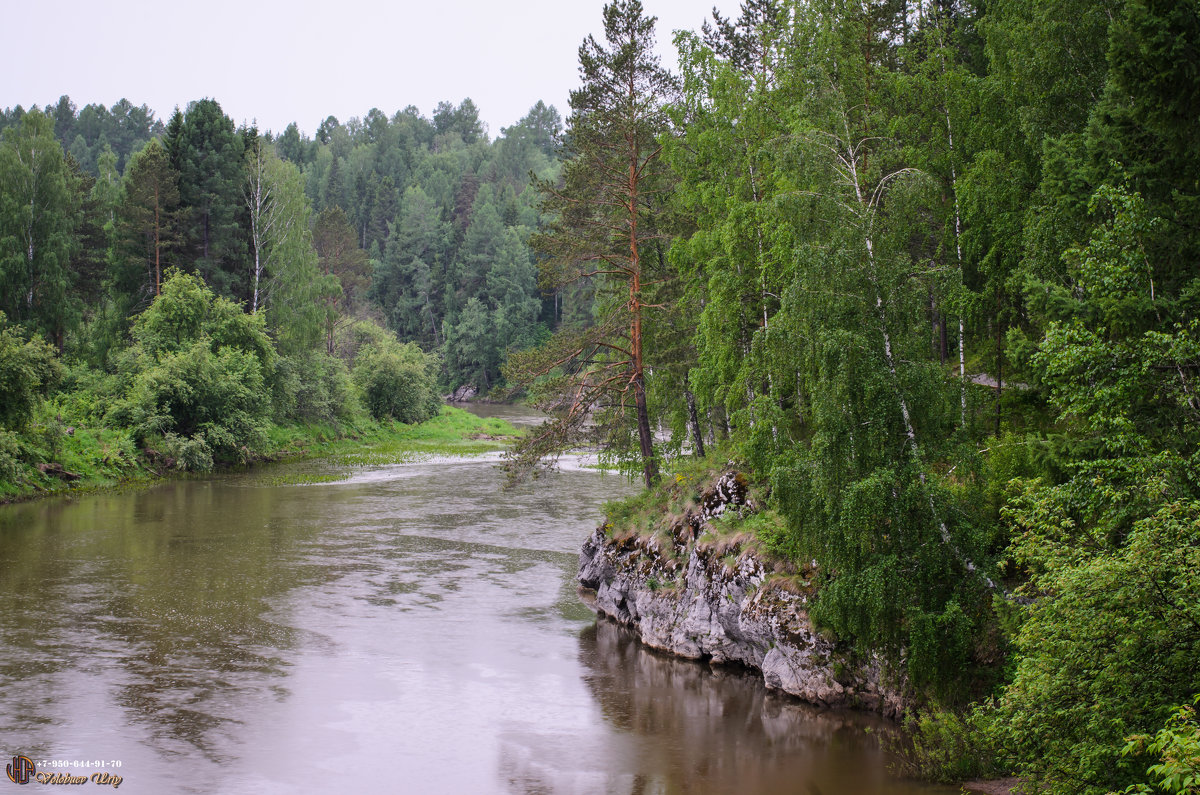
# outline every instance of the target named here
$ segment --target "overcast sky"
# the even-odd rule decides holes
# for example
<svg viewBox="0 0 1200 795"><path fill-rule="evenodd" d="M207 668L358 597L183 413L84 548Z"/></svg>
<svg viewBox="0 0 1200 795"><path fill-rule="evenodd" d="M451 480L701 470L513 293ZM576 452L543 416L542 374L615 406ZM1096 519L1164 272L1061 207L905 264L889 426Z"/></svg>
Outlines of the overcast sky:
<svg viewBox="0 0 1200 795"><path fill-rule="evenodd" d="M441 99L456 103L469 96L477 103L493 137L521 117L539 98L553 104L566 116L568 92L578 84L577 47L589 32L601 38L603 0L342 0L318 4L253 0L208 0L204 2L34 0L5 4L6 38L0 57L0 107L52 103L65 93L81 108L91 102L110 106L122 97L148 106L165 122L175 107L203 97L214 97L237 123L256 120L260 128L279 132L293 120L309 135L331 113L343 122L376 106L389 115L411 104L428 116ZM667 66L674 67L673 29L697 30L710 13L714 0L643 0L647 13L658 17L659 50ZM737 15L739 0L716 0L721 13Z"/></svg>

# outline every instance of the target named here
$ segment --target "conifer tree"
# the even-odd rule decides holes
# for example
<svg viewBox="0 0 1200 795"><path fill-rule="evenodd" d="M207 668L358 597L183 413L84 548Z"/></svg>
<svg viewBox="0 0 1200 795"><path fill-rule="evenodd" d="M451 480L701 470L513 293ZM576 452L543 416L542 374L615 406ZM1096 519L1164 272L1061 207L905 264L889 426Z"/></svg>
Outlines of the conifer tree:
<svg viewBox="0 0 1200 795"><path fill-rule="evenodd" d="M121 209L121 237L123 242L147 268L150 291L155 297L161 293L162 276L167 264L165 257L175 242L175 214L180 198L178 183L179 175L171 167L167 153L155 138L131 160L125 180L125 197Z"/></svg>
<svg viewBox="0 0 1200 795"><path fill-rule="evenodd" d="M524 357L509 370L515 381L529 381L535 375L572 362L570 375L556 381L563 409L557 421L532 434L517 452L513 463L527 465L578 438L589 410L598 404L610 408L615 423L609 449L617 452L628 437L630 418L637 441L636 459L647 487L655 483L657 472L646 387L645 321L657 275L655 260L646 255L651 243L662 238L653 221L669 179L657 137L668 129L663 107L676 86L653 52L655 17L646 16L639 0L616 0L603 8L604 44L589 36L579 48L581 87L572 92L565 166L561 183L539 182L545 209L557 216L548 229L534 239L544 256L542 286L553 290L583 281L595 282L599 317L593 327L562 336L537 357Z"/></svg>

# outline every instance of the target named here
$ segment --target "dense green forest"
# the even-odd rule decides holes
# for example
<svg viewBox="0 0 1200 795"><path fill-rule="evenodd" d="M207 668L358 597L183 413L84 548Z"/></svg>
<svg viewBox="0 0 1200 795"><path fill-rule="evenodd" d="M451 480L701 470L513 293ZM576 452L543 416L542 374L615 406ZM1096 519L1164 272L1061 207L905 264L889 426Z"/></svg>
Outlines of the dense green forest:
<svg viewBox="0 0 1200 795"><path fill-rule="evenodd" d="M91 104L78 111L65 96L52 106L8 109L0 115L0 285L0 396L5 406L0 435L0 494L22 494L95 469L117 476L146 456L180 469L206 470L215 465L248 461L267 448L271 428L306 423L353 430L366 421L418 422L437 412L437 394L464 386L480 392L496 388L506 351L539 342L562 315L588 311L574 292L542 296L528 239L542 221L530 173L554 178L561 116L541 102L494 140L488 140L472 100L439 104L429 119L411 106L389 118L376 108L344 125L329 116L309 140L292 124L278 136L235 125L212 98L193 101L162 124L149 109L122 100L109 109Z"/></svg>
<svg viewBox="0 0 1200 795"><path fill-rule="evenodd" d="M774 521L758 523L775 553L820 564L814 619L836 637L883 658L916 697L914 768L940 778L1016 771L1032 792L1196 792L1200 738L1192 704L1200 693L1200 315L1200 8L1194 0L746 0L740 14L676 36L680 73L668 74L653 53L654 21L636 0L615 0L579 51L581 80L566 120L542 103L491 140L472 101L322 123L310 140L294 124L277 135L236 127L211 98L193 102L162 125L145 106L15 108L0 115L0 310L0 478L55 460L66 425L94 428L120 450L155 443L191 469L246 456L271 422L429 416L437 389L522 390L555 418L520 442L509 461L516 474L569 447L591 442L650 487L686 455L739 463L767 486Z"/></svg>

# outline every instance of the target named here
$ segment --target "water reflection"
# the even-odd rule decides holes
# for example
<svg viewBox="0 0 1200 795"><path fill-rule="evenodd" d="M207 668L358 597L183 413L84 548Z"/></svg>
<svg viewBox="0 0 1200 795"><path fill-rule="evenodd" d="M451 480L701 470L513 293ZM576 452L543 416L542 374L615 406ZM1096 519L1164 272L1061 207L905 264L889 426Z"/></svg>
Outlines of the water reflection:
<svg viewBox="0 0 1200 795"><path fill-rule="evenodd" d="M282 487L262 473L168 483L145 491L0 507L0 751L41 758L122 760L123 792L291 792L318 789L394 792L907 792L884 775L878 750L857 718L812 712L768 694L754 678L650 654L611 624L596 624L576 596L573 579L579 545L595 521L600 503L630 488L616 478L570 467L507 493L494 461L454 459L360 470L337 482Z"/></svg>
<svg viewBox="0 0 1200 795"><path fill-rule="evenodd" d="M870 716L844 711L817 710L765 689L759 677L735 668L709 666L666 656L643 647L629 631L609 621L601 621L581 633L579 656L586 684L607 721L629 739L627 751L619 755L628 764L621 792L890 793L934 791L892 780L886 773L886 760L878 742L879 734L893 730L890 724Z"/></svg>

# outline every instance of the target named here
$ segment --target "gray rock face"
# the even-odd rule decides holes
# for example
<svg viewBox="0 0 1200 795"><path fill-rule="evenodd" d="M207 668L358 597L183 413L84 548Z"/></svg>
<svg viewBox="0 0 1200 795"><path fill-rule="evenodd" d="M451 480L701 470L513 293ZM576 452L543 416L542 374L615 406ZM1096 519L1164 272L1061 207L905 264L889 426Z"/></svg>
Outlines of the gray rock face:
<svg viewBox="0 0 1200 795"><path fill-rule="evenodd" d="M648 646L689 658L741 664L761 671L766 685L817 705L858 707L897 717L903 708L901 696L881 683L879 665L852 662L848 654L814 631L806 610L807 597L768 577L762 562L737 542L693 542L664 551L665 542L640 536L610 540L600 527L582 545L578 577L582 594L594 610L634 629Z"/></svg>

